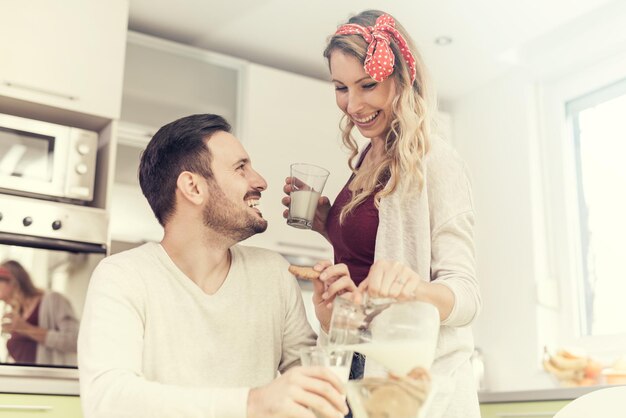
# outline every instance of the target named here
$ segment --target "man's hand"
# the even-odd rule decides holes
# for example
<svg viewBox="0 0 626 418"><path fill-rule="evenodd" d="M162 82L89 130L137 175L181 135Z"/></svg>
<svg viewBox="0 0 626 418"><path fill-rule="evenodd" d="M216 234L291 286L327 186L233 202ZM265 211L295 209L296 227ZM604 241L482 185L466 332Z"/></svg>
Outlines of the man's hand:
<svg viewBox="0 0 626 418"><path fill-rule="evenodd" d="M316 416L326 418L340 418L347 414L348 410L345 399L345 391L344 386L333 372L323 367L294 367L267 385L250 390L248 398L247 418L315 418Z"/></svg>

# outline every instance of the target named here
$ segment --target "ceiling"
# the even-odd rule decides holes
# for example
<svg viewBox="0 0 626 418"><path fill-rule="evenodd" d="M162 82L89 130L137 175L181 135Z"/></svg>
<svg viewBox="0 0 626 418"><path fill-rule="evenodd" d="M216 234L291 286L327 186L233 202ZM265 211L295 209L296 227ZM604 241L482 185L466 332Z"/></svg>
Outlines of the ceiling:
<svg viewBox="0 0 626 418"><path fill-rule="evenodd" d="M441 98L445 101L467 94L515 66L528 62L536 66L555 57L555 51L563 50L559 44L580 37L592 51L597 37L603 37L597 41L606 42L606 21L615 21L614 30L607 36L616 36L612 42L624 46L626 39L626 2L622 0L391 0L384 1L356 0L238 0L223 1L190 0L130 0L130 29L241 58L250 61L322 79L328 79L326 64L321 55L328 36L351 15L366 9L381 9L392 14L411 34L422 54ZM434 41L439 36L449 36L454 41L448 46L437 46ZM580 55L580 49L575 45L570 55Z"/></svg>

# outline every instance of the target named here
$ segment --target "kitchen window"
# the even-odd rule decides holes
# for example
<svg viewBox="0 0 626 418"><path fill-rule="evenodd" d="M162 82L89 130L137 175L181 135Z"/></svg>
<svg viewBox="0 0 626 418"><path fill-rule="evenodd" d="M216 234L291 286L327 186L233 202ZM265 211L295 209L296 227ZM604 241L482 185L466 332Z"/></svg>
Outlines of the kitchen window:
<svg viewBox="0 0 626 418"><path fill-rule="evenodd" d="M623 243L626 229L626 53L588 68L543 81L537 85L538 112L536 141L531 141L531 153L536 169L530 174L533 193L533 219L535 250L535 279L537 294L537 352L540 357L544 347L579 347L607 365L626 352L626 272L623 266L626 256L626 247Z"/></svg>
<svg viewBox="0 0 626 418"><path fill-rule="evenodd" d="M579 319L579 332L581 336L596 336L626 333L626 275L624 267L626 248L623 242L626 231L626 79L567 102L566 113L571 123L570 138L575 170L575 193L577 202L579 267L576 288Z"/></svg>

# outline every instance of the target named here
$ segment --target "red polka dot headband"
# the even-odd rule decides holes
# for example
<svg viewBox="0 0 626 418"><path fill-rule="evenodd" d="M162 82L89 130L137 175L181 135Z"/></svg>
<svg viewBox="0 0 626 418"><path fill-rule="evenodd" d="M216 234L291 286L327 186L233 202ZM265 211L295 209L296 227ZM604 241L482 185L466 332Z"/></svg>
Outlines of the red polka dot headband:
<svg viewBox="0 0 626 418"><path fill-rule="evenodd" d="M366 73L376 81L381 83L393 73L395 58L390 45L391 36L399 46L402 55L409 66L411 77L411 83L415 82L416 74L415 60L405 40L395 27L395 20L389 14L383 14L378 17L374 26L366 27L356 24L347 24L343 25L336 31L335 35L348 35L357 34L363 37L368 44L364 66Z"/></svg>
<svg viewBox="0 0 626 418"><path fill-rule="evenodd" d="M4 267L0 267L0 277L13 278L13 277L12 273L8 269Z"/></svg>

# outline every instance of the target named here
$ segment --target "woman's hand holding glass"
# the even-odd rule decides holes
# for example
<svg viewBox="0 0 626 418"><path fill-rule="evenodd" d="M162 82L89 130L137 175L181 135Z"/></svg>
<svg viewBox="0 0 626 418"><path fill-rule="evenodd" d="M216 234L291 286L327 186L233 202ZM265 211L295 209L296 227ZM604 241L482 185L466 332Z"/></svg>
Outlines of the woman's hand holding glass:
<svg viewBox="0 0 626 418"><path fill-rule="evenodd" d="M28 332L28 330L32 328L32 325L27 322L18 312L14 310L14 311L4 314L2 322L2 333L12 334L13 333L24 334Z"/></svg>
<svg viewBox="0 0 626 418"><path fill-rule="evenodd" d="M10 335L14 330L14 324L15 316L14 312L11 311L13 310L8 310L2 314L2 334L5 335ZM6 305L4 306L8 306L10 305Z"/></svg>
<svg viewBox="0 0 626 418"><path fill-rule="evenodd" d="M321 196L319 199L313 222L312 229L328 239L326 228L326 222L331 205L327 196ZM286 177L283 189L284 193L288 196L283 197L281 203L288 208L283 211L283 217L287 220L291 201L290 193L292 192L292 185L291 185L293 177Z"/></svg>
<svg viewBox="0 0 626 418"><path fill-rule="evenodd" d="M19 313L19 304L15 301L10 302L4 302L3 304L1 324L2 328L2 334L5 336L10 336L10 334L22 328L25 322Z"/></svg>

